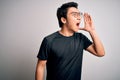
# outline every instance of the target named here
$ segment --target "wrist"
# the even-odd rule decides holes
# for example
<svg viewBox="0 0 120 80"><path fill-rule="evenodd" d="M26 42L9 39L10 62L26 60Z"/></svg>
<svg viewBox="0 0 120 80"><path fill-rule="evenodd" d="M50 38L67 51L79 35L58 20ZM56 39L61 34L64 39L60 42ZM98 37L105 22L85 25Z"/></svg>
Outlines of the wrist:
<svg viewBox="0 0 120 80"><path fill-rule="evenodd" d="M90 34L96 33L95 29L92 29L88 31Z"/></svg>
<svg viewBox="0 0 120 80"><path fill-rule="evenodd" d="M95 27L92 25L89 29L88 27L88 32L91 33L91 32L95 32Z"/></svg>

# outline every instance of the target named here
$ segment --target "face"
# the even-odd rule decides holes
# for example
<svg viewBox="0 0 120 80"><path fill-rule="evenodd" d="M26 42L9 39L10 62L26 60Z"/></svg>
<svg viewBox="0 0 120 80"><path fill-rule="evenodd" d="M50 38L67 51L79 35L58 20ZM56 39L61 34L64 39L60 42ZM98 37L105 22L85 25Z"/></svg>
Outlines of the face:
<svg viewBox="0 0 120 80"><path fill-rule="evenodd" d="M81 14L77 8L73 7L72 7L68 9L66 21L66 25L68 29L74 32L78 32L79 28L79 26L81 18Z"/></svg>

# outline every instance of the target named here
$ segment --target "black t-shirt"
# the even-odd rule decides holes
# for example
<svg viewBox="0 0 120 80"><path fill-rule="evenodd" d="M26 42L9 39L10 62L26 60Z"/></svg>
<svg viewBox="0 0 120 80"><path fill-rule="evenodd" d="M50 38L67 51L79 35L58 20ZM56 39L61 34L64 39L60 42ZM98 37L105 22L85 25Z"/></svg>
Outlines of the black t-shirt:
<svg viewBox="0 0 120 80"><path fill-rule="evenodd" d="M90 45L93 43L86 37L86 36L81 33L74 33L74 35L69 37L66 37L62 35L58 32L56 32L44 38L43 40L38 54L37 57L42 60L47 60L47 80L80 80L81 78L82 59L83 51L85 49Z"/></svg>

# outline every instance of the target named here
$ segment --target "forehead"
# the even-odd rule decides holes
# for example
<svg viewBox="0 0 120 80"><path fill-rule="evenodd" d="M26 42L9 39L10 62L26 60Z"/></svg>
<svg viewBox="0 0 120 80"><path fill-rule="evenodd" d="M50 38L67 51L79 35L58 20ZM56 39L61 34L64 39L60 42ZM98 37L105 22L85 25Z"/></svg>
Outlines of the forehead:
<svg viewBox="0 0 120 80"><path fill-rule="evenodd" d="M73 7L69 7L71 8L68 8L68 13L67 11L68 14L72 12L80 12L77 8Z"/></svg>

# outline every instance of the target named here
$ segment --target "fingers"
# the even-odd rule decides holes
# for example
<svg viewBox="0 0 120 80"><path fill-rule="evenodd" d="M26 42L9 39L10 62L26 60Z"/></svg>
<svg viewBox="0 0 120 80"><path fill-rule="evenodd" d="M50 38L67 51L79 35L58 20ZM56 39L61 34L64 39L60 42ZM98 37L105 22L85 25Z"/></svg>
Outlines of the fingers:
<svg viewBox="0 0 120 80"><path fill-rule="evenodd" d="M88 13L84 13L84 18L85 22L91 22L92 21L91 17Z"/></svg>
<svg viewBox="0 0 120 80"><path fill-rule="evenodd" d="M84 16L84 20L85 24L87 24L91 26L92 26L93 23L92 20L91 16L87 13L85 13Z"/></svg>

